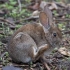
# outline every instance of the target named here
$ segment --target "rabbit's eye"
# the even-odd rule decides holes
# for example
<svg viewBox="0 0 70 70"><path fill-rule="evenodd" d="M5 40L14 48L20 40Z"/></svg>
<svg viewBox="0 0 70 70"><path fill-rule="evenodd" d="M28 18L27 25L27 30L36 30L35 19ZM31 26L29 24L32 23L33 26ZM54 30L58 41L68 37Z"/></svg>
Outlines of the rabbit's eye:
<svg viewBox="0 0 70 70"><path fill-rule="evenodd" d="M53 36L56 37L56 33L53 33Z"/></svg>

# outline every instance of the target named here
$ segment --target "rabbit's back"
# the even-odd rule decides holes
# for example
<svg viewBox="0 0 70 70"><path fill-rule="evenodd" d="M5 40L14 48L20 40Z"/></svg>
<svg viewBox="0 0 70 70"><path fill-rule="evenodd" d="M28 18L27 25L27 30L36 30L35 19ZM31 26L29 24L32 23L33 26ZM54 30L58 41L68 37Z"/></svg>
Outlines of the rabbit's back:
<svg viewBox="0 0 70 70"><path fill-rule="evenodd" d="M24 25L20 28L19 28L13 36L14 37L17 33L22 32L29 34L33 39L37 45L38 46L39 46L46 43L47 42L45 36L45 34L43 28L40 24L33 24L32 23Z"/></svg>

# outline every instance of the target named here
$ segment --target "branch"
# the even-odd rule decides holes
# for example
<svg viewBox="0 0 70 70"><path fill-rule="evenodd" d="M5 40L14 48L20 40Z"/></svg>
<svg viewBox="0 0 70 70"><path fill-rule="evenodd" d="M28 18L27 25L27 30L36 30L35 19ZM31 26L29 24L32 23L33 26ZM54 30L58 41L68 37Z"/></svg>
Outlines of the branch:
<svg viewBox="0 0 70 70"><path fill-rule="evenodd" d="M68 18L64 18L66 19L52 19L55 21L70 21L70 19Z"/></svg>
<svg viewBox="0 0 70 70"><path fill-rule="evenodd" d="M15 25L8 20L3 18L0 18L1 21L8 22L6 23L4 24L9 25L7 23L12 24L10 25Z"/></svg>
<svg viewBox="0 0 70 70"><path fill-rule="evenodd" d="M19 12L21 12L21 6L22 8L20 0L18 0L19 8Z"/></svg>

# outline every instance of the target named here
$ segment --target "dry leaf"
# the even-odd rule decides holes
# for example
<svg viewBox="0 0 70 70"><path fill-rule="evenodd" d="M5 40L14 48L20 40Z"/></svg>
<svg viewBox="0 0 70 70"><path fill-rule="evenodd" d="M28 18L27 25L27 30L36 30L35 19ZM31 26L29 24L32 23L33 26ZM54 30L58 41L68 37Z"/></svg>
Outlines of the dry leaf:
<svg viewBox="0 0 70 70"><path fill-rule="evenodd" d="M70 56L70 51L64 47L61 47L58 51L62 54L68 56Z"/></svg>

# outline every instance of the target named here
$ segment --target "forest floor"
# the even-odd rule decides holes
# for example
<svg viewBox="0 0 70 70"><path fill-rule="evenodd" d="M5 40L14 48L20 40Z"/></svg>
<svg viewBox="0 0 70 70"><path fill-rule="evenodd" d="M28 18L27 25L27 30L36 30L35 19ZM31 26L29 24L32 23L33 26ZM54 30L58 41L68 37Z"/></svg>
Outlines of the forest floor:
<svg viewBox="0 0 70 70"><path fill-rule="evenodd" d="M31 12L29 12L26 9L22 11L20 15L18 15L18 16L14 13L10 13L13 15L11 15L8 13L12 10L8 11L10 10L3 8L0 9L0 16L1 14L0 21L0 70L2 69L4 70L10 70L12 68L12 70L15 70L14 67L18 68L22 68L20 69L19 70L23 69L21 70L46 70L44 65L39 59L37 62L28 64L19 63L19 64L13 62L9 55L7 51L7 44L10 37L14 32L16 30L21 26L24 24L27 24L28 22L31 23L35 23L39 22L39 19L37 18L29 18L25 19L25 21L23 20L24 21L22 25L22 20L21 18L24 16L20 17L22 14L22 13L26 13L24 14L22 15L25 15L24 19L25 17L29 17ZM69 9L65 10L67 9L63 10L65 9L61 10L59 10L55 12L55 10L53 11L54 15L54 17L58 19L58 26L61 30L63 34L63 43L61 47L63 50L60 52L59 52L54 49L51 53L51 54L46 57L47 61L48 61L47 63L49 67L50 70L70 70L70 7ZM6 66L8 67L11 66L11 67L10 69L6 69L6 68L4 69L5 65ZM7 6L7 4L5 5L9 8L13 7L10 5L10 7ZM64 13L68 13L69 14L64 14ZM15 18L17 19L13 20ZM29 13L28 15L27 12ZM57 15L58 12L58 17ZM10 15L5 15L8 14ZM17 18L15 17L19 17ZM64 16L64 20L63 18ZM19 69L15 69L17 70ZM15 9L14 10L15 12ZM13 17L10 17L11 16Z"/></svg>

